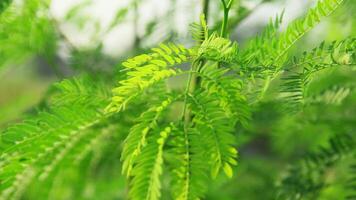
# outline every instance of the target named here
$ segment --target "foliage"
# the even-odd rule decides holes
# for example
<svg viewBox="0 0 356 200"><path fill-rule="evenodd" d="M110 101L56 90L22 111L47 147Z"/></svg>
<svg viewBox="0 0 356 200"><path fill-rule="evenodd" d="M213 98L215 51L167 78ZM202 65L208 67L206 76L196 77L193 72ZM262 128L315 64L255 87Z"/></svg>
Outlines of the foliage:
<svg viewBox="0 0 356 200"><path fill-rule="evenodd" d="M347 199L354 199L355 175L355 109L354 78L356 61L355 40L353 36L333 42L323 42L317 47L300 55L291 55L293 46L325 17L330 15L343 4L344 0L321 0L302 17L290 23L284 31L280 31L283 14L279 15L257 36L244 47L229 38L229 12L237 2L221 0L224 14L220 32L209 30L204 13L200 18L200 23L194 23L191 27L191 33L196 43L191 47L169 40L124 61L114 70L80 68L87 73L62 80L51 87L38 107L39 111L8 127L0 135L0 199L128 199L138 200L175 199L179 200L214 199L212 192L227 183L240 182L239 165L256 155L248 155L249 141L259 141L266 142L264 133L271 129L275 132L271 144L276 151L283 151L279 157L290 156L289 162L302 155L289 155L297 152L283 150L278 148L293 148L293 144L282 143L299 137L312 142L314 136L305 136L307 124L319 123L326 127L312 126L316 129L331 130L324 141L302 149L314 151L290 167L281 179L277 172L271 172L279 181L277 186L268 185L268 199L322 199L330 194ZM87 51L80 52L56 26L57 21L47 13L49 8L48 1L26 0L23 5L10 4L0 15L0 56L4 62L0 66L22 59L29 55L44 56L49 63L55 63L58 38L67 41L76 64L86 60ZM136 9L140 1L134 1L125 9L120 9L106 31L110 31L124 20L131 7ZM352 174L341 178L328 178L328 173L338 173L346 165L337 166L344 161ZM76 14L88 2L84 2L71 9L65 18L74 19ZM342 189L332 192L328 190L341 181ZM262 167L255 171L272 181ZM101 49L100 44L94 48L94 56L102 56L97 51ZM172 80L184 86L172 87ZM257 145L265 155L268 151ZM237 150L247 153L240 156ZM75 72L79 66L71 66ZM301 126L304 133L297 132ZM305 145L302 141L296 145ZM120 170L124 176L119 175Z"/></svg>

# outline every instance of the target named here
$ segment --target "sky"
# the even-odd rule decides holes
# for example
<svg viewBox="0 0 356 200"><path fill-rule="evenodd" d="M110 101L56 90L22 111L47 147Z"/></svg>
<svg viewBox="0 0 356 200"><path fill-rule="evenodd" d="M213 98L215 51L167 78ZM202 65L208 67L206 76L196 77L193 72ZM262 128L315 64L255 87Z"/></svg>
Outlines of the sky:
<svg viewBox="0 0 356 200"><path fill-rule="evenodd" d="M103 41L104 48L104 52L112 56L121 55L128 49L130 49L134 41L134 36L133 15L128 15L124 22L119 25L107 34L97 33L97 30L104 30L110 24L116 13L119 9L127 6L132 0L52 0L51 13L59 22L61 31L65 34L72 43L79 47L85 48L89 48L97 45L99 41ZM244 21L237 28L234 32L241 39L245 39L256 33L257 29L254 27L259 27L268 23L269 18L273 17L284 9L286 14L284 18L285 24L289 21L302 14L305 7L309 5L312 1L304 0L281 0L275 3L267 3L260 6ZM183 35L187 33L189 24L199 19L201 0L176 0L176 11L174 16L167 15L173 19L173 24L164 24L164 26L173 26L179 34ZM171 1L167 0L143 0L139 8L138 32L143 33L148 22L157 18L167 17L166 13L170 11L170 5ZM83 29L79 29L74 23L66 22L65 18L68 11L74 6L82 2L89 2L87 6L80 12L80 16L77 20L90 18L89 22ZM220 4L220 0L211 0L211 4L212 10L217 9ZM258 1L249 0L247 6L253 7L257 5ZM166 34L163 30L160 34Z"/></svg>

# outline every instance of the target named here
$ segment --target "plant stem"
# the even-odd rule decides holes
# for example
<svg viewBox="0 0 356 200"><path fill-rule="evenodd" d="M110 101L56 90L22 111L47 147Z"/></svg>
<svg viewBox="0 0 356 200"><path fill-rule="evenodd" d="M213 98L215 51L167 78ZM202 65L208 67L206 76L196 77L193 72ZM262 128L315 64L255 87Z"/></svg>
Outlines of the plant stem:
<svg viewBox="0 0 356 200"><path fill-rule="evenodd" d="M184 101L184 105L182 114L182 118L184 121L185 127L188 125L191 119L191 115L187 108L187 105L188 95L193 92L196 88L196 75L193 73L199 65L196 64L196 62L194 62L189 72L189 75L186 87Z"/></svg>
<svg viewBox="0 0 356 200"><path fill-rule="evenodd" d="M139 36L138 29L139 12L138 8L139 0L135 0L133 5L134 13L134 19L133 23L134 29L134 48L136 49L140 47L141 40Z"/></svg>
<svg viewBox="0 0 356 200"><path fill-rule="evenodd" d="M202 11L204 15L206 24L208 24L209 7L209 2L211 1L207 0L203 0L203 7L202 5L203 10ZM196 75L195 74L195 79L194 84L196 85L200 85L201 79L201 77L200 77ZM205 37L205 35L203 35L201 39L201 41L204 41ZM204 64L204 63L199 64L202 65L196 69L199 70Z"/></svg>
<svg viewBox="0 0 356 200"><path fill-rule="evenodd" d="M225 38L227 34L227 30L228 16L229 11L228 10L224 8L224 18L222 24L221 32L220 36Z"/></svg>
<svg viewBox="0 0 356 200"><path fill-rule="evenodd" d="M185 94L184 105L182 115L182 119L184 119L184 123L186 127L187 126L191 120L191 113L188 111L187 106L187 102L188 94L193 92L199 85L200 83L200 79L197 75L192 72L196 71L200 71L199 70L204 64L202 61L198 63L194 61L190 70L188 79L186 87ZM206 24L208 20L209 8L209 4L210 0L203 0L202 3L202 11L205 17L206 22Z"/></svg>
<svg viewBox="0 0 356 200"><path fill-rule="evenodd" d="M203 13L205 17L206 22L208 22L209 7L209 2L211 1L207 0L203 0L203 4L202 2L203 6Z"/></svg>
<svg viewBox="0 0 356 200"><path fill-rule="evenodd" d="M223 6L223 10L224 14L222 25L221 32L220 36L226 38L227 36L227 30L228 24L229 12L234 0L231 0L226 4L225 0L221 0Z"/></svg>

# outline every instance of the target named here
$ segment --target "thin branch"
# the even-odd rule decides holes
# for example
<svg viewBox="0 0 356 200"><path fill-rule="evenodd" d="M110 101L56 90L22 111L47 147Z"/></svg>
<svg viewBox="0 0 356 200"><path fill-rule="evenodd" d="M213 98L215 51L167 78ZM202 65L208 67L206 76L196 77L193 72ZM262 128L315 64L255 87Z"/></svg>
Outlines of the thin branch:
<svg viewBox="0 0 356 200"><path fill-rule="evenodd" d="M226 4L225 0L221 0L223 7L224 16L222 24L221 32L220 36L222 37L226 37L227 35L227 28L228 24L229 12L231 8L234 1L235 0L231 0Z"/></svg>
<svg viewBox="0 0 356 200"><path fill-rule="evenodd" d="M188 94L194 91L198 85L199 85L201 80L200 79L197 75L192 72L196 71L200 71L199 70L204 64L201 60L199 63L195 62L193 63L191 68L189 74L188 80L185 93L184 105L182 115L182 120L183 118L185 122L185 126L189 123L192 117L190 112L187 109L187 102ZM209 9L209 1L211 0L203 0L202 5L202 11L205 17L206 22L207 22L209 15L208 17Z"/></svg>

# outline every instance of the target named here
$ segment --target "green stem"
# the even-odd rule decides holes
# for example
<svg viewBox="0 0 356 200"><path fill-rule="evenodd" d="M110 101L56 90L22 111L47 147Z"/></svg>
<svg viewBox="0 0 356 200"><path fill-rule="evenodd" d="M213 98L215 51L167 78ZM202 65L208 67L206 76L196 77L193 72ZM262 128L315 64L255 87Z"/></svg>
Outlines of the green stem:
<svg viewBox="0 0 356 200"><path fill-rule="evenodd" d="M208 22L209 7L209 2L211 1L207 0L203 0L203 13L205 17L206 22Z"/></svg>
<svg viewBox="0 0 356 200"><path fill-rule="evenodd" d="M140 47L141 40L139 36L138 29L138 23L139 13L138 8L139 0L135 0L133 5L134 13L134 22L133 20L134 28L134 48L136 49Z"/></svg>
<svg viewBox="0 0 356 200"><path fill-rule="evenodd" d="M222 24L221 32L220 36L226 38L227 36L227 30L228 24L229 12L234 0L231 0L226 4L225 0L221 0L223 7L224 16Z"/></svg>
<svg viewBox="0 0 356 200"><path fill-rule="evenodd" d="M188 110L187 108L187 104L188 94L192 93L199 85L200 84L200 80L198 76L193 72L195 71L199 71L203 64L203 62L198 62L200 63L194 62L193 62L192 66L189 72L189 75L186 87L184 101L184 105L182 113L182 120L184 120L185 127L188 125L191 120L191 114ZM209 4L210 0L203 0L202 5L203 10L202 11L205 17L206 23L208 19Z"/></svg>
<svg viewBox="0 0 356 200"><path fill-rule="evenodd" d="M193 89L191 84L193 80L193 76L194 78L192 71L194 71L194 64L193 64L189 72L188 80L187 83L185 91L184 104L182 115L182 120L184 120L186 122L190 120L188 115L189 115L188 111L187 110L187 103L188 95L190 91L191 90Z"/></svg>
<svg viewBox="0 0 356 200"><path fill-rule="evenodd" d="M199 69L203 66L204 62L200 60L198 64L197 61L194 61L190 70L185 92L184 106L183 109L182 119L184 119L185 125L188 125L191 119L191 114L189 110L187 108L187 100L189 95L194 92L194 90L198 87L197 80Z"/></svg>
<svg viewBox="0 0 356 200"><path fill-rule="evenodd" d="M227 29L228 17L228 13L229 11L225 9L224 10L224 17L222 25L221 32L220 36L222 37L226 37L227 33Z"/></svg>
<svg viewBox="0 0 356 200"><path fill-rule="evenodd" d="M209 7L209 2L211 1L207 0L203 0L203 12L205 19L206 24L208 24ZM195 85L200 85L201 79L201 77L194 75L195 77L194 79ZM207 38L205 38L205 34L204 34L201 39L201 41L203 41ZM205 64L200 64L201 66L197 68L198 71L200 67L204 65Z"/></svg>

